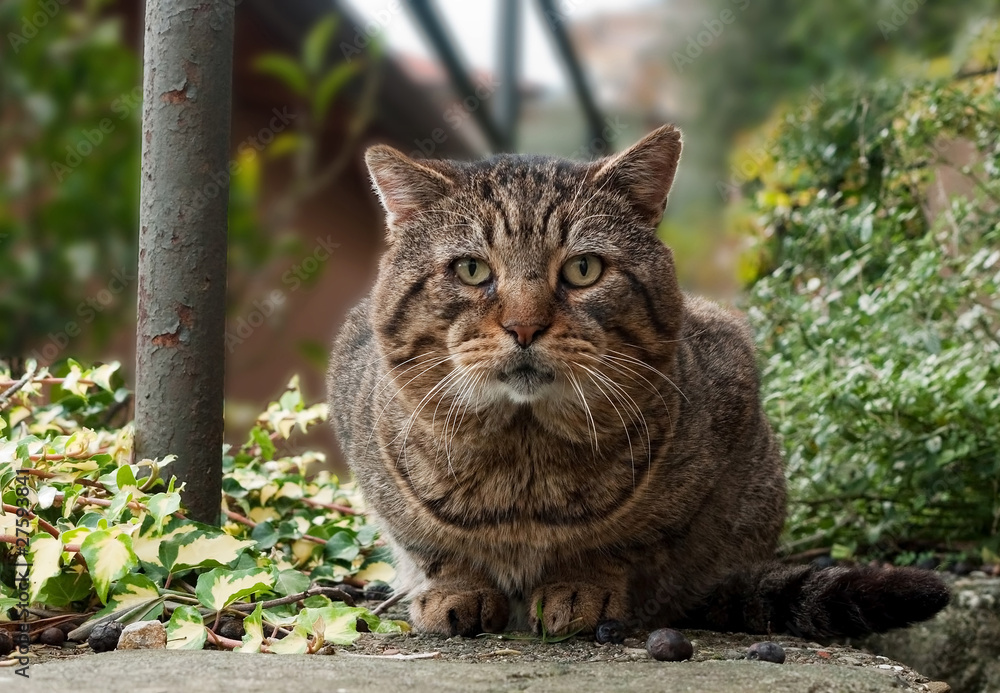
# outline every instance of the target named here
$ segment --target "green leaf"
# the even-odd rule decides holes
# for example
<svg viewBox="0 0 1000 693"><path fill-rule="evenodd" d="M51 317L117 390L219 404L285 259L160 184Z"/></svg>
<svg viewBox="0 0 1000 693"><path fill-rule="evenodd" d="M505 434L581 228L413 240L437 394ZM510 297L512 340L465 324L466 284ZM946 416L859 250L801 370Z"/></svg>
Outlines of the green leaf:
<svg viewBox="0 0 1000 693"><path fill-rule="evenodd" d="M246 653L256 653L260 651L263 640L262 603L258 602L252 612L247 616L243 620L244 633L242 645L234 649L235 652Z"/></svg>
<svg viewBox="0 0 1000 693"><path fill-rule="evenodd" d="M253 442L259 446L261 451L261 457L266 461L273 460L276 449L274 443L266 432L257 425L251 431L250 435Z"/></svg>
<svg viewBox="0 0 1000 693"><path fill-rule="evenodd" d="M330 539L326 542L324 549L324 555L331 560L351 562L360 554L360 547L357 542L354 533L347 530L342 530L332 535Z"/></svg>
<svg viewBox="0 0 1000 693"><path fill-rule="evenodd" d="M209 609L220 610L234 601L251 595L270 590L273 585L274 579L270 571L265 569L254 569L233 571L223 568L216 568L199 576L195 593L200 602Z"/></svg>
<svg viewBox="0 0 1000 693"><path fill-rule="evenodd" d="M92 593L93 585L90 576L84 571L71 568L47 580L37 596L37 601L49 607L64 607L73 602L86 599Z"/></svg>
<svg viewBox="0 0 1000 693"><path fill-rule="evenodd" d="M315 122L321 122L333 101L350 79L358 73L362 64L358 62L343 62L336 65L329 70L320 82L313 97L312 110L313 117Z"/></svg>
<svg viewBox="0 0 1000 693"><path fill-rule="evenodd" d="M274 586L273 591L280 596L286 596L303 592L308 589L311 582L309 576L295 569L287 569L277 573Z"/></svg>
<svg viewBox="0 0 1000 693"><path fill-rule="evenodd" d="M325 57L338 24L338 17L333 14L329 14L314 25L310 30L303 43L302 60L306 70L311 74L317 74L322 67Z"/></svg>
<svg viewBox="0 0 1000 693"><path fill-rule="evenodd" d="M175 608L167 625L167 649L196 650L203 650L207 637L207 633L204 623L203 618L196 607L189 605L183 605Z"/></svg>
<svg viewBox="0 0 1000 693"><path fill-rule="evenodd" d="M159 589L147 576L139 574L129 574L118 580L108 597L106 605L96 616L101 616L130 610L142 604L148 604L151 608L161 597Z"/></svg>
<svg viewBox="0 0 1000 693"><path fill-rule="evenodd" d="M138 560L132 549L131 537L118 530L99 530L92 533L83 541L80 552L86 561L95 589L102 603L106 603L109 589L112 582L123 577L138 565Z"/></svg>
<svg viewBox="0 0 1000 693"><path fill-rule="evenodd" d="M309 631L303 625L296 625L290 634L281 639L270 643L268 648L270 652L277 654L305 654L309 646Z"/></svg>
<svg viewBox="0 0 1000 693"><path fill-rule="evenodd" d="M270 53L258 57L254 62L254 66L257 71L275 77L295 93L304 96L308 94L308 81L305 73L296 62L284 55L275 53Z"/></svg>
<svg viewBox="0 0 1000 693"><path fill-rule="evenodd" d="M159 493L152 496L144 503L155 521L154 532L160 532L167 518L173 513L179 510L181 499L179 493Z"/></svg>

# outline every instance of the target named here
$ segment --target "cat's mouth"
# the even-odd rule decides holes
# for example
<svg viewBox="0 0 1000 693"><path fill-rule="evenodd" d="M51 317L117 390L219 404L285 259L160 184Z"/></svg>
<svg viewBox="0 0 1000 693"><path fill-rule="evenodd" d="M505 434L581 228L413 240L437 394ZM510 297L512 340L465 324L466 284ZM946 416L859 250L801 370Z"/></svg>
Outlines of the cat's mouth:
<svg viewBox="0 0 1000 693"><path fill-rule="evenodd" d="M497 377L499 381L505 384L511 391L515 401L531 401L546 386L555 381L555 371L535 363L520 361L497 373Z"/></svg>

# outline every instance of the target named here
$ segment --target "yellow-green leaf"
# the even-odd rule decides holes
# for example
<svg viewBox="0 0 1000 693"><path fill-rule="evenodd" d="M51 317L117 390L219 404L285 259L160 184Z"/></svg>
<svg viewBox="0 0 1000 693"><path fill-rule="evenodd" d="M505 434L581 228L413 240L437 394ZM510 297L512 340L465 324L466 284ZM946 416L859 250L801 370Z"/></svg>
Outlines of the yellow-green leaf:
<svg viewBox="0 0 1000 693"><path fill-rule="evenodd" d="M95 531L88 535L81 545L81 553L86 561L95 589L102 603L106 603L108 592L112 582L127 574L138 565L138 560L132 549L131 537L117 529Z"/></svg>
<svg viewBox="0 0 1000 693"><path fill-rule="evenodd" d="M29 582L30 588L30 601L34 601L46 582L51 578L61 573L62 542L46 533L41 533L31 538L30 544L29 555L31 566Z"/></svg>
<svg viewBox="0 0 1000 693"><path fill-rule="evenodd" d="M303 654L307 652L309 645L309 632L303 625L297 625L290 634L280 640L274 641L270 643L268 648L270 652L277 654Z"/></svg>
<svg viewBox="0 0 1000 693"><path fill-rule="evenodd" d="M263 640L262 603L258 602L254 610L243 620L244 631L243 644L233 650L236 652L247 653L259 653Z"/></svg>
<svg viewBox="0 0 1000 693"><path fill-rule="evenodd" d="M323 61L338 23L338 17L333 14L329 14L312 27L303 42L302 59L307 71L312 74L316 74L322 66Z"/></svg>

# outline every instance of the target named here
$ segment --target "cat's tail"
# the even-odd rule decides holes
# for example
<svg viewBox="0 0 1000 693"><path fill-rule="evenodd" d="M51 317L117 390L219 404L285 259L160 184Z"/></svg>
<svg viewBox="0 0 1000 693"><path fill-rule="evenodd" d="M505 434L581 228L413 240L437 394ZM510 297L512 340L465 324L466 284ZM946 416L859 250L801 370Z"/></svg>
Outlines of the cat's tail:
<svg viewBox="0 0 1000 693"><path fill-rule="evenodd" d="M688 613L683 626L722 631L760 633L783 632L812 640L836 637L854 637L883 632L929 619L946 606L950 599L949 589L940 576L931 571L908 568L883 568L864 566L819 568L815 566L791 566L767 562L730 575L715 587L698 608Z"/></svg>

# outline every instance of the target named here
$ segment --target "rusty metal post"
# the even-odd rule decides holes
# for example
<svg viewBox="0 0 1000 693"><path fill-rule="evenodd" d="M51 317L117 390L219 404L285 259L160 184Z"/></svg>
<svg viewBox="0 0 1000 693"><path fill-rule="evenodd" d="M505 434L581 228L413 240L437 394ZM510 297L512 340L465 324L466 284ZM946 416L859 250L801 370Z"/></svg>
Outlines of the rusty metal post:
<svg viewBox="0 0 1000 693"><path fill-rule="evenodd" d="M234 6L233 0L146 0L138 284L135 443L137 459L177 454L177 461L168 468L185 484L184 502L192 519L219 524L223 433L224 349L229 156Z"/></svg>

